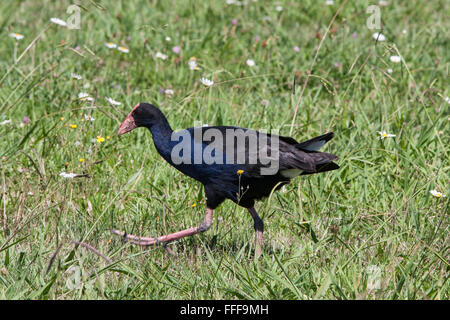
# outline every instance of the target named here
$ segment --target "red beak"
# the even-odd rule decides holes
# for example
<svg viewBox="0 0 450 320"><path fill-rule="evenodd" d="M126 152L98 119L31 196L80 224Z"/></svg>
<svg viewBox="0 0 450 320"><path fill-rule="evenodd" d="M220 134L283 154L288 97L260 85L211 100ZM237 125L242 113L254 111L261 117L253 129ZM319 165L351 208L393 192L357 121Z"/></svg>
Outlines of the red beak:
<svg viewBox="0 0 450 320"><path fill-rule="evenodd" d="M137 104L130 113L124 120L121 124L118 130L117 134L120 135L124 134L133 130L138 127L136 125L133 117L132 116L133 111L138 107L139 107L139 104Z"/></svg>

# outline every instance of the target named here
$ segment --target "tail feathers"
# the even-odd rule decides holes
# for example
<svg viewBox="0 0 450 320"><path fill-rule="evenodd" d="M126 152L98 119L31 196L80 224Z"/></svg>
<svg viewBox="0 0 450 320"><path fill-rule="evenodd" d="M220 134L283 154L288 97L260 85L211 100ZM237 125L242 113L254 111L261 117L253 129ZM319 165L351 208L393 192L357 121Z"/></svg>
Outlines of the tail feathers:
<svg viewBox="0 0 450 320"><path fill-rule="evenodd" d="M309 153L309 156L313 158L315 167L315 171L305 171L302 173L303 175L335 170L339 168L339 166L335 163L332 161L338 159L338 157L330 153L320 152L311 152L313 153Z"/></svg>
<svg viewBox="0 0 450 320"><path fill-rule="evenodd" d="M327 142L333 138L334 134L333 132L330 132L325 134L311 139L296 145L294 146L297 148L307 152L316 152Z"/></svg>

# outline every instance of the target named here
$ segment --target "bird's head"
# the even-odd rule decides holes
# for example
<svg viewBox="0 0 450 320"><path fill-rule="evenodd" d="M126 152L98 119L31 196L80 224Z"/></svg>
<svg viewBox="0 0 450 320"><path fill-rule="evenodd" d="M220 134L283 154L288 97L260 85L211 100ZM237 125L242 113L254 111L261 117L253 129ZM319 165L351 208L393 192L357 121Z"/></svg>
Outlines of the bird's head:
<svg viewBox="0 0 450 320"><path fill-rule="evenodd" d="M139 127L144 127L151 128L155 124L165 118L161 111L153 105L148 103L143 103L141 102L134 107L130 113L124 120L121 124L118 130L118 136L131 131Z"/></svg>

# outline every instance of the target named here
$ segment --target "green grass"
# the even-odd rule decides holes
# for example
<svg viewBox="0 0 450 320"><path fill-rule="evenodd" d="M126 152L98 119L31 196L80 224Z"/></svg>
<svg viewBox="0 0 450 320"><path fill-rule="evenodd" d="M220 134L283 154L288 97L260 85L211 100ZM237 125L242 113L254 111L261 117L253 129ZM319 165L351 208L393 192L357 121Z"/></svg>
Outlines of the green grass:
<svg viewBox="0 0 450 320"><path fill-rule="evenodd" d="M336 18L320 48L321 39L342 1L327 7L323 1L279 1L284 10L276 12L274 3L260 0L241 7L220 2L160 1L82 1L81 30L72 30L48 23L51 17L69 18L66 9L72 1L0 1L0 122L10 119L11 123L0 126L0 299L449 299L449 198L435 198L428 191L437 189L449 195L449 136L448 71L450 55L448 1L391 1L389 6L381 7L384 42L376 43L366 25L368 1L347 2ZM195 120L212 125L235 125L257 129L279 129L281 134L304 140L331 130L337 134L324 150L339 155L340 170L293 180L291 184L256 206L266 225L262 258L253 262L253 222L247 211L228 201L216 210L212 228L206 233L168 245L177 255L171 257L161 247L144 248L132 246L111 235L111 227L153 237L197 225L203 220L205 201L201 185L172 168L157 155L149 131L140 129L119 138L115 135L121 120L140 101L151 102L162 109L174 129L192 127ZM128 55L108 48L103 43L111 41L130 48ZM111 263L84 247L73 245L71 241L84 241L102 253ZM58 175L62 171L89 174L88 178L64 179ZM372 290L370 269L380 270L379 286ZM77 94L84 91L96 98L94 103L78 101ZM14 63L15 41L7 35L14 31L26 36L18 42ZM186 62L195 55L201 70L190 71ZM199 80L203 76L216 81L214 87L204 89ZM122 106L110 107L105 96L122 102ZM377 130L397 135L380 141ZM173 88L174 97L166 97L159 89ZM391 63L390 55L402 55L402 63ZM165 61L153 57L159 50L169 56ZM81 121L81 113L91 115L96 121ZM71 71L84 76L82 80L70 79ZM171 52L174 45L182 46L180 56ZM251 69L245 62L249 57L257 63ZM111 136L102 143L95 141L96 136ZM30 124L21 124L25 115L31 119ZM51 257L61 245L47 273ZM296 106L299 112L291 126Z"/></svg>

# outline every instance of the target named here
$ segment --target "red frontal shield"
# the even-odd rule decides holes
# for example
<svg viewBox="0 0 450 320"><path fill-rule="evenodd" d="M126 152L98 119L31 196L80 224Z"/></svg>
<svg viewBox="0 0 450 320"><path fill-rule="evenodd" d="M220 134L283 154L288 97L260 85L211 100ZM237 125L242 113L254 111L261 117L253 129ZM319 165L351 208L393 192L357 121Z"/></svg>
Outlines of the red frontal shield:
<svg viewBox="0 0 450 320"><path fill-rule="evenodd" d="M118 130L117 134L120 135L124 134L133 130L138 127L136 125L133 117L132 114L135 109L139 107L139 104L137 104L128 115L121 124Z"/></svg>

